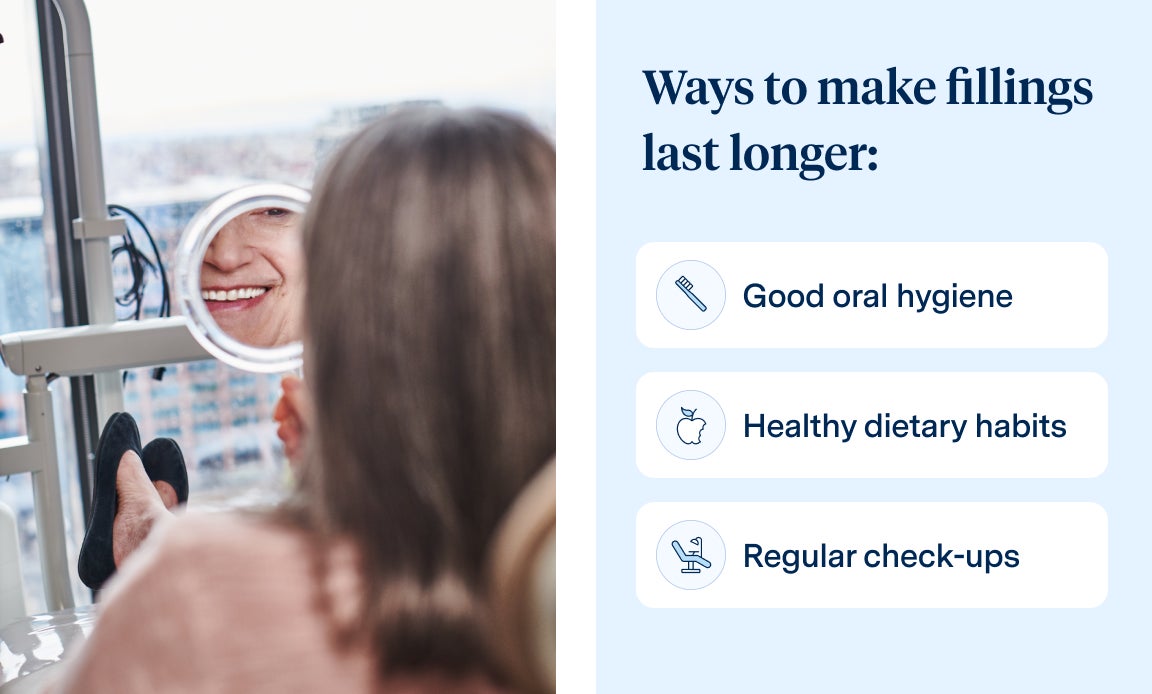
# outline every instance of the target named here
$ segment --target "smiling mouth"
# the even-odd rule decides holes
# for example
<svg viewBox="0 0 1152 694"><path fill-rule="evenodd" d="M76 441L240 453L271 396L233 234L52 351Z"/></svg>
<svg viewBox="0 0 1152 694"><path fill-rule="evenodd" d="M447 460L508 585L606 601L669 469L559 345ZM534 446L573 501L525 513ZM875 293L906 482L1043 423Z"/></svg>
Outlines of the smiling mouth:
<svg viewBox="0 0 1152 694"><path fill-rule="evenodd" d="M239 315L263 303L264 299L270 295L268 287L238 287L229 289L205 289L201 291L201 295L209 312L220 320L227 315L234 314Z"/></svg>
<svg viewBox="0 0 1152 694"><path fill-rule="evenodd" d="M263 287L246 287L223 290L204 290L201 292L203 301L222 302L231 302L241 300L253 299L266 293L267 288Z"/></svg>

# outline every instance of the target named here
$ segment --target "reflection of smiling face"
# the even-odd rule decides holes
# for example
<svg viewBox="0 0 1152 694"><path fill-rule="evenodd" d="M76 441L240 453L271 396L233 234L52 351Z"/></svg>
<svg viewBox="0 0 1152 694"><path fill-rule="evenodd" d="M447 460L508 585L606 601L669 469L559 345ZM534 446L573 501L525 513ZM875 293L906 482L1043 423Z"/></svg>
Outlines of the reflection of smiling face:
<svg viewBox="0 0 1152 694"><path fill-rule="evenodd" d="M267 347L287 344L301 339L301 313L303 301L303 274L299 234L300 214L281 208L263 208L237 216L222 227L207 249L201 269L201 289L206 305L221 329L234 339L253 346Z"/></svg>

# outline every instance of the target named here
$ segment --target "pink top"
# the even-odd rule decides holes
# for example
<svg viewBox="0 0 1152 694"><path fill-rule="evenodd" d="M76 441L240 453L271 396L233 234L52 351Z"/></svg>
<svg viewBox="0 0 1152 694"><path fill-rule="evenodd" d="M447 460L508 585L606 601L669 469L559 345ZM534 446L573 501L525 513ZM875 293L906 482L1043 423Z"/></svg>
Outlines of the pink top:
<svg viewBox="0 0 1152 694"><path fill-rule="evenodd" d="M159 526L117 574L103 595L98 622L83 650L67 666L56 691L129 694L136 692L242 692L246 694L302 692L350 692L494 694L497 690L481 680L453 681L423 676L378 683L375 677L375 666L364 646L338 650L331 637L331 618L316 607L316 584L308 558L307 536L260 519L231 514L182 516ZM352 551L335 549L326 588L338 615L355 609L359 579Z"/></svg>

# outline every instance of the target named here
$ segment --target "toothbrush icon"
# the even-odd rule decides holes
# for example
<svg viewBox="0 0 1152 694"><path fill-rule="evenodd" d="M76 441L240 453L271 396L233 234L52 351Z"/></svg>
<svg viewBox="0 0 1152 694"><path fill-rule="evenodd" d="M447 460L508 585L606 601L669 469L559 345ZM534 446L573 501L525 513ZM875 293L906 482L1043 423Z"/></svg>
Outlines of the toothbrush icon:
<svg viewBox="0 0 1152 694"><path fill-rule="evenodd" d="M676 286L690 299L701 312L707 312L707 306L691 291L693 284L682 274L676 282Z"/></svg>

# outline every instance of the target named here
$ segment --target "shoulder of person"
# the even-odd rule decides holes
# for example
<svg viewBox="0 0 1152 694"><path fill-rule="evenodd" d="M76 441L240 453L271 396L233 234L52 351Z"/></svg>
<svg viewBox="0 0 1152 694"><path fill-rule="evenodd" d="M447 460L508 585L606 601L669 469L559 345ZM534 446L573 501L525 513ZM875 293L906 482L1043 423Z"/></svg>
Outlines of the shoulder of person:
<svg viewBox="0 0 1152 694"><path fill-rule="evenodd" d="M302 565L308 543L304 533L280 525L268 518L248 513L190 513L179 515L153 529L146 541L127 560L110 582L104 599L113 602L120 591L147 588L179 592L185 595L225 576L263 571L275 567L282 571L285 563Z"/></svg>
<svg viewBox="0 0 1152 694"><path fill-rule="evenodd" d="M305 543L305 536L302 531L291 529L264 515L244 512L222 512L218 513L185 513L176 516L157 533L156 539L165 554L173 553L183 555L188 553L207 549L219 552L239 552L249 554L263 550L272 551L294 548Z"/></svg>

